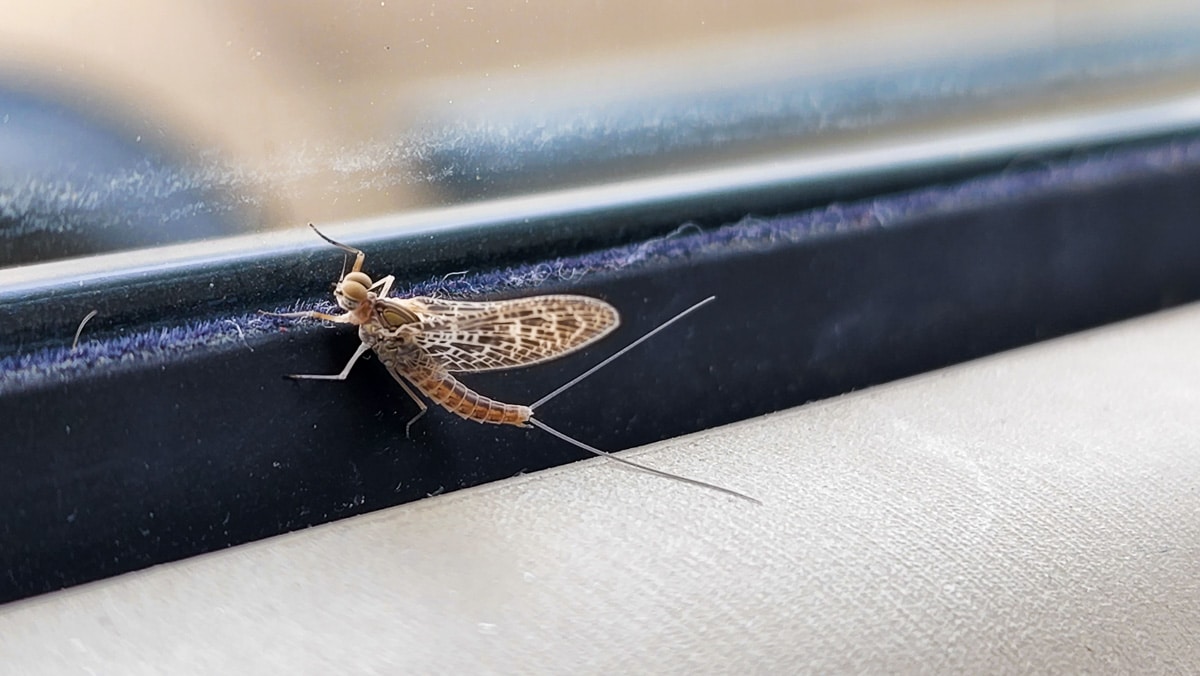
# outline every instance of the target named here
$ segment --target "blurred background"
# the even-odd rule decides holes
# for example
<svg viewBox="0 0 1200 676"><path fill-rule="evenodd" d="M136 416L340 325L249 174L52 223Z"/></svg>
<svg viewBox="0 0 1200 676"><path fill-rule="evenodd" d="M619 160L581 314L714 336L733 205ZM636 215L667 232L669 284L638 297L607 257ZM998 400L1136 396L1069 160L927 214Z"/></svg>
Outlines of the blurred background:
<svg viewBox="0 0 1200 676"><path fill-rule="evenodd" d="M987 3L864 0L837 3L776 0L605 1L399 2L395 0L306 2L9 0L0 29L0 267L161 244L436 208L558 189L685 173L712 167L765 163L968 124L997 124L1064 110L1100 109L1194 95L1200 82L1200 2L1188 1L1016 0Z"/></svg>

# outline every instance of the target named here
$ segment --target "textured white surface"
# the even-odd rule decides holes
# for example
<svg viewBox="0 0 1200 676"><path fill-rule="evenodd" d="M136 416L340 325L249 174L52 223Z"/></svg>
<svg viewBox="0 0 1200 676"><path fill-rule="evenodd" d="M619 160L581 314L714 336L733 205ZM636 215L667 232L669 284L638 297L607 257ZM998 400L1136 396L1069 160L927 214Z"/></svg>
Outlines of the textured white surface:
<svg viewBox="0 0 1200 676"><path fill-rule="evenodd" d="M216 673L794 673L798 671L966 671L970 672L1191 671L1200 665L1200 307L1192 307L1028 348L880 388L649 447L626 457L749 492L765 502L761 507L595 461L502 482L0 608L0 669L15 673L211 674Z"/></svg>

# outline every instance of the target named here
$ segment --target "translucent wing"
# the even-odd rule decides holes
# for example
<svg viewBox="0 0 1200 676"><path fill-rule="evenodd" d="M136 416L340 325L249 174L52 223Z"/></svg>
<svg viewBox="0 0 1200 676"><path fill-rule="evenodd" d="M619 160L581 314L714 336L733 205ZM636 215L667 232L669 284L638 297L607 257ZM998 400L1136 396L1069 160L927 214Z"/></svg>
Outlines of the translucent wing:
<svg viewBox="0 0 1200 676"><path fill-rule="evenodd" d="M396 300L401 302L420 319L417 323L406 325L412 342L422 348L449 372L475 372L527 366L555 359L584 347L607 335L619 325L619 314L611 305L595 298L570 295L546 295L502 301L477 302L453 301L423 297Z"/></svg>

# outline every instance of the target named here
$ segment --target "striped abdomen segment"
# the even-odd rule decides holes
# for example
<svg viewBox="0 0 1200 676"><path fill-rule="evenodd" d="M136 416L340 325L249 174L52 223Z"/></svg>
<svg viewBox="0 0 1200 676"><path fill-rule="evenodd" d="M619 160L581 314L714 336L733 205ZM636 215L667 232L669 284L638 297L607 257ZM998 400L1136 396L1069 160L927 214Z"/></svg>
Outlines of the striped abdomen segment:
<svg viewBox="0 0 1200 676"><path fill-rule="evenodd" d="M415 356L411 359L407 359L398 371L422 393L432 401L462 418L482 423L524 426L532 416L532 410L527 406L503 403L487 397L472 390L437 365L425 355Z"/></svg>

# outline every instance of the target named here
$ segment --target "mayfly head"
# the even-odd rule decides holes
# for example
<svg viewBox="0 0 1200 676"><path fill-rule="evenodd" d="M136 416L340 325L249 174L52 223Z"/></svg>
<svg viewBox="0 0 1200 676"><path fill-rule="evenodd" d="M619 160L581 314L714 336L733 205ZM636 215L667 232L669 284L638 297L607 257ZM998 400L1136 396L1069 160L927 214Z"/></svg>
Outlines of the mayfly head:
<svg viewBox="0 0 1200 676"><path fill-rule="evenodd" d="M334 292L338 305L344 310L350 312L358 308L361 304L369 299L373 283L370 277L361 271L352 271L344 276L335 286Z"/></svg>
<svg viewBox="0 0 1200 676"><path fill-rule="evenodd" d="M314 224L309 223L309 227L319 236L326 241L344 251L355 256L354 263L349 273L344 273L335 286L334 293L339 306L348 312L353 311L368 299L375 284L368 274L361 272L365 257L365 253L360 250L333 240L319 231Z"/></svg>

